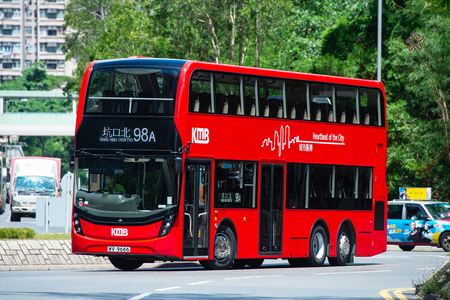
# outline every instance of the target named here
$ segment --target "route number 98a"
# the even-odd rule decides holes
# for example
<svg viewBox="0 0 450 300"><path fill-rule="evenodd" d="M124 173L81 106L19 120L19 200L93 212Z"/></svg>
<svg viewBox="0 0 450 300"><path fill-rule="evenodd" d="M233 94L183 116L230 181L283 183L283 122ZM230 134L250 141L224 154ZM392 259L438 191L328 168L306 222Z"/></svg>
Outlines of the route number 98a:
<svg viewBox="0 0 450 300"><path fill-rule="evenodd" d="M134 140L137 142L156 142L156 140L155 135L153 131L149 131L148 128L135 128L133 134L134 132Z"/></svg>

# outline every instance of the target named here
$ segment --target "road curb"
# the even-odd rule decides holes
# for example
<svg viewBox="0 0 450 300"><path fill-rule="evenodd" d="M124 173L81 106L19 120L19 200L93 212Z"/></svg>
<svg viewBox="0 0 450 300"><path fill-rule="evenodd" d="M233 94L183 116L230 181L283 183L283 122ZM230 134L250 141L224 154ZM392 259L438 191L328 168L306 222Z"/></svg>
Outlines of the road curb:
<svg viewBox="0 0 450 300"><path fill-rule="evenodd" d="M56 270L116 270L106 257L100 257L89 255L77 255L71 253L71 240L0 240L0 271L33 271ZM178 261L176 262L158 262L149 264L149 268L164 268L191 267L200 266L197 262L187 261Z"/></svg>
<svg viewBox="0 0 450 300"><path fill-rule="evenodd" d="M108 258L91 256L77 255L71 253L71 240L2 240L0 243L0 271L44 270L61 269L86 269L111 267Z"/></svg>

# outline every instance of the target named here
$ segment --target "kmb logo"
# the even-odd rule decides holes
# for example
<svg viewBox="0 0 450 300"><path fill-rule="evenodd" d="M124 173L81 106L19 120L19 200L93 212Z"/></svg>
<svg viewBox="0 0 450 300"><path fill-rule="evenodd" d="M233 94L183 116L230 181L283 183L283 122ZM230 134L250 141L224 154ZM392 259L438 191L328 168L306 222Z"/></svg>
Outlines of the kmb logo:
<svg viewBox="0 0 450 300"><path fill-rule="evenodd" d="M114 236L128 236L128 229L126 228L112 228L111 231L111 235Z"/></svg>
<svg viewBox="0 0 450 300"><path fill-rule="evenodd" d="M209 129L207 128L192 128L192 143L197 144L208 144L209 142Z"/></svg>

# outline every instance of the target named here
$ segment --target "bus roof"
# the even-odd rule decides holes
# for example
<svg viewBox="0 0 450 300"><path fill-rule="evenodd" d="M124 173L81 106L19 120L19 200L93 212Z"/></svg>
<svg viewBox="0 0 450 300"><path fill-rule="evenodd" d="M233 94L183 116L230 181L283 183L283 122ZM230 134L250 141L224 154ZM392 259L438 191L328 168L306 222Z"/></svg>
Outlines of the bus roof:
<svg viewBox="0 0 450 300"><path fill-rule="evenodd" d="M381 88L384 92L384 88L380 81L373 80L350 78L337 76L306 73L259 68L233 65L221 64L188 60L164 58L132 57L128 58L124 58L100 60L94 62L93 68L119 65L137 65L135 66L151 64L153 66L162 66L180 68L184 67L192 70L199 69L250 74L254 75L283 77L288 78L306 80L327 82L331 83L353 85L360 85Z"/></svg>

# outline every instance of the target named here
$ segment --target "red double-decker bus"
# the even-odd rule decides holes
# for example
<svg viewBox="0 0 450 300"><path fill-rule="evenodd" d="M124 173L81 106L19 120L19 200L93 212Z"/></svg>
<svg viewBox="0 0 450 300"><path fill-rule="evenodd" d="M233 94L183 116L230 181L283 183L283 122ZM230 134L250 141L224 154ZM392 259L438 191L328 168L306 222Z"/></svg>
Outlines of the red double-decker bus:
<svg viewBox="0 0 450 300"><path fill-rule="evenodd" d="M187 260L197 260L206 268L215 269L257 267L266 259L287 259L292 266L308 265L322 266L327 258L331 265L345 265L352 262L355 256L372 256L386 251L386 221L387 189L385 180L387 139L384 89L381 82L171 59L130 58L92 62L86 70L80 94L75 137L75 189L73 206L72 253L107 257L116 268L127 270L137 269L145 262Z"/></svg>

